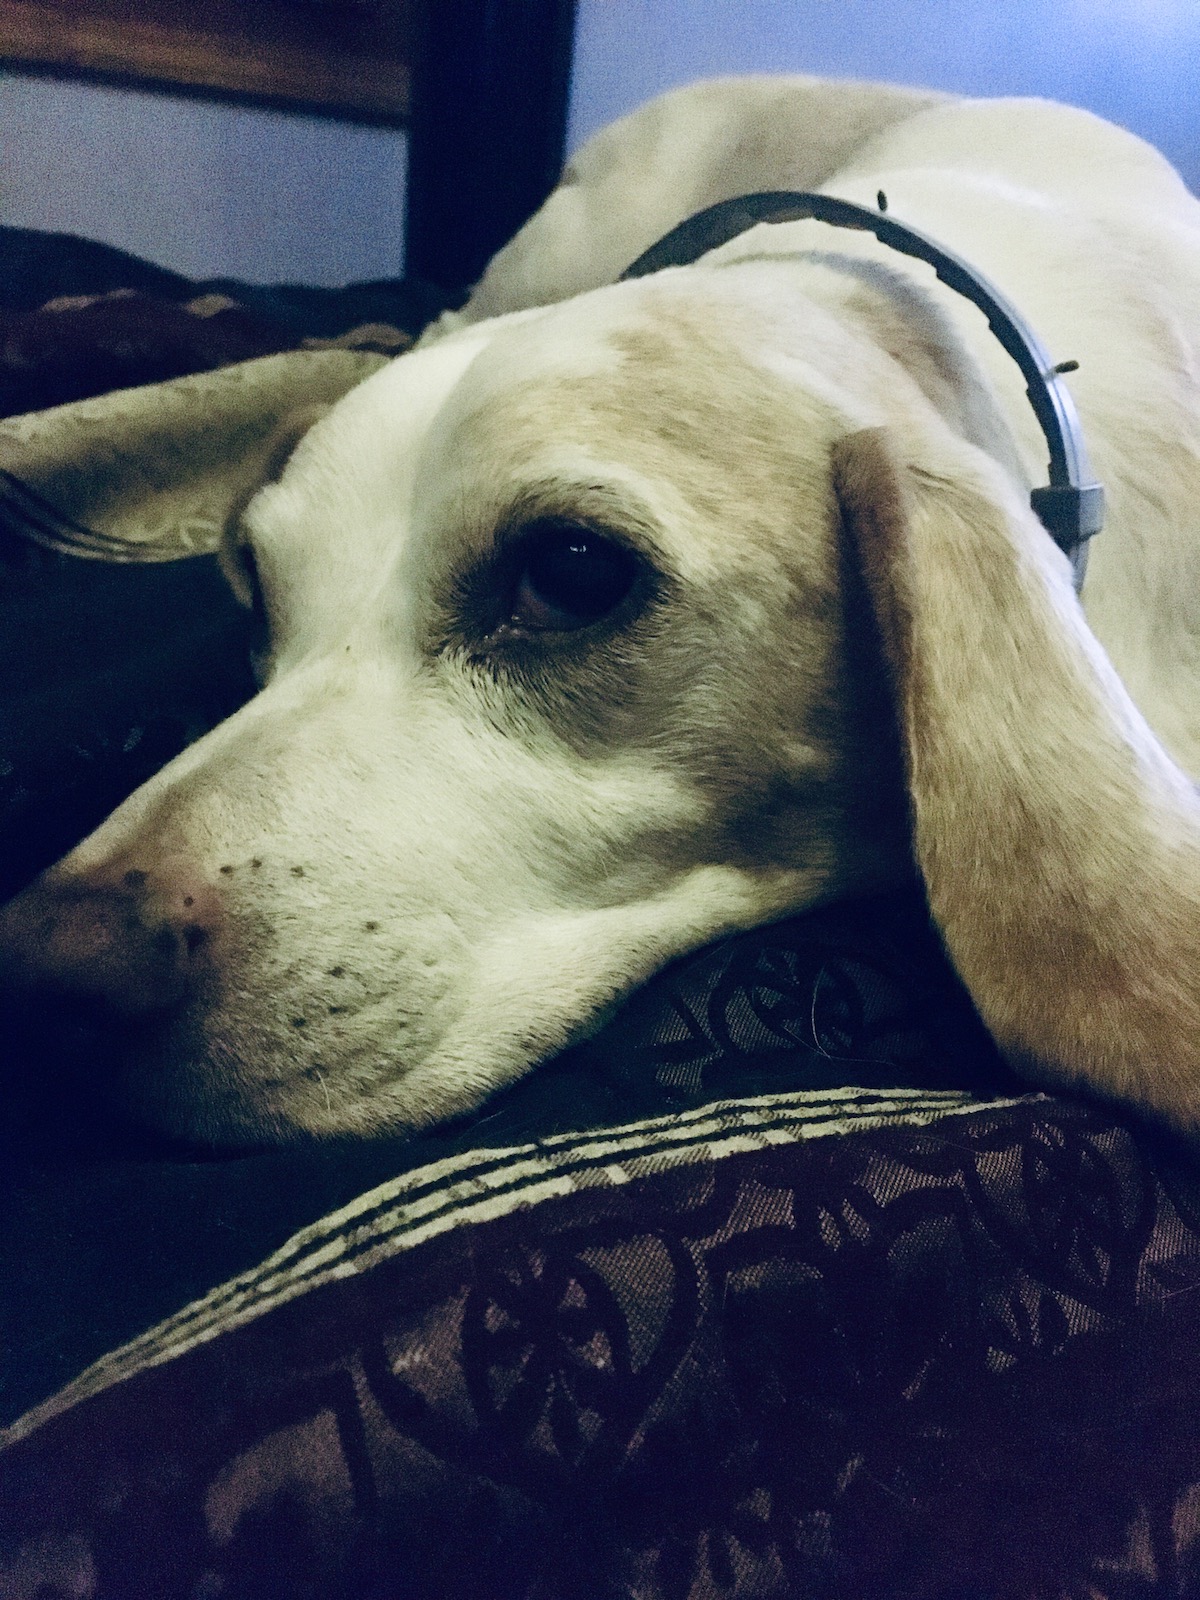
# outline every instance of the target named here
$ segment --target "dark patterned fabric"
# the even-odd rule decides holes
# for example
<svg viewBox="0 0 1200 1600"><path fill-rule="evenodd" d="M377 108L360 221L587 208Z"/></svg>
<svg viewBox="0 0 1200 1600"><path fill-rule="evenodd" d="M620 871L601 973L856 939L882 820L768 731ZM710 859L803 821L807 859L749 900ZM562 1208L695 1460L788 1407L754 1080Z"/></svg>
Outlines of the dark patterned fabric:
<svg viewBox="0 0 1200 1600"><path fill-rule="evenodd" d="M202 371L314 342L330 341L395 353L447 304L444 296L429 286L412 280L350 285L343 289L249 285L226 279L197 283L106 245L66 235L0 227L0 416L16 415L123 388Z"/></svg>
<svg viewBox="0 0 1200 1600"><path fill-rule="evenodd" d="M277 352L294 344L287 332L251 315L231 299L216 296L180 305L139 292L119 290L107 294L64 297L30 312L0 312L0 415L9 416L43 409L120 388L159 381Z"/></svg>
<svg viewBox="0 0 1200 1600"><path fill-rule="evenodd" d="M32 1600L221 1596L222 1600L637 1596L641 1600L779 1596L893 1600L1111 1600L1200 1594L1200 1216L1195 1178L1167 1153L1153 1167L1127 1129L1093 1110L1043 1099L980 1107L947 1093L829 1091L726 1104L630 1128L455 1158L379 1188L119 1354L11 1432L0 1465L0 1595Z"/></svg>

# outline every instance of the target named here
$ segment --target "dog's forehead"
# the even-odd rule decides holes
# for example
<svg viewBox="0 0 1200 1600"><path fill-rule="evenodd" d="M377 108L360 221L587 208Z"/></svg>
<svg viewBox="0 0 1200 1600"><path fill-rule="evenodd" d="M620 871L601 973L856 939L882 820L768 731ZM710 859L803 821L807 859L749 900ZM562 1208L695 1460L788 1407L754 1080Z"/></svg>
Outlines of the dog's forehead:
<svg viewBox="0 0 1200 1600"><path fill-rule="evenodd" d="M670 271L649 279L612 285L586 293L527 318L505 318L494 324L493 336L480 347L449 396L444 413L446 425L457 428L493 422L506 432L523 411L537 413L537 427L557 416L566 427L577 428L588 413L595 424L616 423L627 436L636 416L647 426L664 425L661 402L684 394L721 405L723 397L745 388L759 369L758 350L766 337L751 285L733 287L730 277L701 268Z"/></svg>
<svg viewBox="0 0 1200 1600"><path fill-rule="evenodd" d="M280 480L261 491L249 508L245 519L258 545L286 544L290 559L310 544L322 547L342 531L353 534L339 554L375 562L378 552L361 536L383 510L378 490L386 491L386 508L394 509L410 482L420 441L448 396L492 334L486 325L427 349L402 355L351 391L303 438Z"/></svg>
<svg viewBox="0 0 1200 1600"><path fill-rule="evenodd" d="M477 379L478 358L493 343L508 334L501 371L526 369L557 349L563 353L562 367L579 372L579 340L530 338L531 329L546 313L536 310L510 314L461 331L398 357L347 394L301 441L279 481L262 488L243 516L258 551L278 551L292 566L303 565L307 554L319 560L335 551L340 565L348 561L377 572L381 558L394 547L398 524L409 521L414 480L432 427L469 376L467 410L487 404L488 369Z"/></svg>
<svg viewBox="0 0 1200 1600"><path fill-rule="evenodd" d="M260 575L273 602L273 629L277 640L285 635L301 654L343 632L348 621L372 613L411 527L415 477L430 425L495 329L486 324L398 358L346 395L301 441L279 481L262 488L245 512L241 522L253 545Z"/></svg>
<svg viewBox="0 0 1200 1600"><path fill-rule="evenodd" d="M686 269L590 292L558 306L498 318L400 358L352 392L308 435L280 483L259 495L249 519L269 587L272 561L284 577L278 586L292 644L302 650L343 629L348 616L396 618L433 583L440 586L490 545L498 528L530 513L578 514L577 498L607 497L626 524L653 529L649 544L671 547L675 572L712 581L732 568L775 563L782 521L801 506L819 529L830 499L829 443L839 426L817 367L801 382L781 377L779 335L784 322L806 365L808 348L825 338L820 313L798 318L779 270L754 263L720 271Z"/></svg>
<svg viewBox="0 0 1200 1600"><path fill-rule="evenodd" d="M828 446L840 428L840 405L816 366L805 375L808 347L826 336L816 308L798 360L781 351L773 335L785 317L793 335L799 323L778 271L751 265L734 273L691 268L591 291L520 324L506 318L452 386L424 441L414 511L442 540L466 510L477 537L546 490L561 484L568 502L572 487L628 492L639 509L667 525L687 519L689 549L699 555L709 528L725 555L734 550L723 534L731 514L739 514L741 547L755 544L755 517L785 502L823 504L828 486Z"/></svg>

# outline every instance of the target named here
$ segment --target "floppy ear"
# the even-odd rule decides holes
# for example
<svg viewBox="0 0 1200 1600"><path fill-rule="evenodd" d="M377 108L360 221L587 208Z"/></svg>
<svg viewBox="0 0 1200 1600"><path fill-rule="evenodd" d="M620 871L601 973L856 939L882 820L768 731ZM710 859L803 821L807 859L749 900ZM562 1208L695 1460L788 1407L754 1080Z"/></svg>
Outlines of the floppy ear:
<svg viewBox="0 0 1200 1600"><path fill-rule="evenodd" d="M1159 1113L1183 1128L1200 1124L1200 802L1192 782L1172 761L1132 703L1087 623L1072 588L1068 564L1019 495L983 454L956 441L921 441L917 466L885 429L847 437L834 450L834 481L844 521L856 545L892 676L907 763L915 852L942 937L985 1022L1014 1064L1048 1080L1081 1082Z"/></svg>

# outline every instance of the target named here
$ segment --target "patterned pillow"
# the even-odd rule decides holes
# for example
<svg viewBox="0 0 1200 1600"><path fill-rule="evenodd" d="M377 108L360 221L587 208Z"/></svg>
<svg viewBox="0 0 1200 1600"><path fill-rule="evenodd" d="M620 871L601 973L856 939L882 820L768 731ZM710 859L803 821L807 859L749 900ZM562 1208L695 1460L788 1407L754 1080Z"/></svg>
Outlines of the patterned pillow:
<svg viewBox="0 0 1200 1600"><path fill-rule="evenodd" d="M24 1600L221 1596L223 1600L444 1600L448 1597L828 1597L832 1600L1033 1600L1070 1595L1107 1600L1200 1593L1200 1195L1188 1166L1093 1110L1036 1096L982 1104L949 1090L796 1090L722 1103L611 1129L459 1154L387 1182L298 1234L265 1260L118 1351L8 1430L0 1456L0 1593Z"/></svg>

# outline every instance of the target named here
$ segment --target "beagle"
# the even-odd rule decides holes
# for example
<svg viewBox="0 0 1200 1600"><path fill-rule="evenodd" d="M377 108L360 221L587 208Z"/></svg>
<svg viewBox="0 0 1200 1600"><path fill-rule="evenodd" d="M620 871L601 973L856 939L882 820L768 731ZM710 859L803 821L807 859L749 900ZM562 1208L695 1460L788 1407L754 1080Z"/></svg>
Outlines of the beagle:
<svg viewBox="0 0 1200 1600"><path fill-rule="evenodd" d="M262 622L259 695L136 792L89 838L0 914L0 975L14 992L86 999L121 1044L116 1092L133 1115L167 1132L227 1145L424 1126L464 1110L597 1025L615 1003L671 959L718 936L921 874L949 953L1000 1047L1036 1082L1086 1084L1188 1128L1200 1121L1200 667L1200 204L1153 149L1085 112L1035 100L968 100L879 86L784 78L723 80L670 94L596 136L543 208L489 268L469 303L327 410L245 509L227 563ZM1109 511L1082 590L1028 500L1045 471L1044 444L1017 369L976 309L885 243L808 220L749 230L691 264L616 282L633 258L692 211L742 192L811 189L897 216L975 265L1021 310L1055 358L1079 362L1070 384Z"/></svg>

